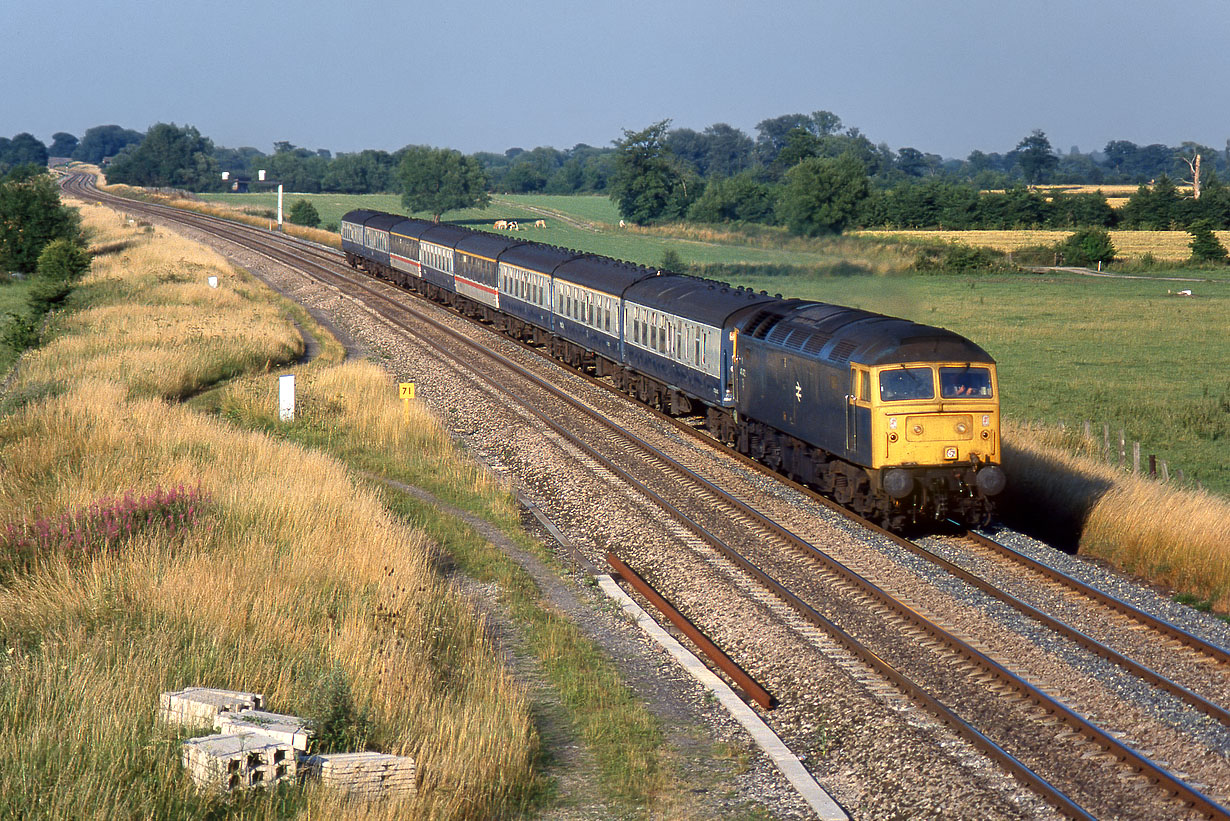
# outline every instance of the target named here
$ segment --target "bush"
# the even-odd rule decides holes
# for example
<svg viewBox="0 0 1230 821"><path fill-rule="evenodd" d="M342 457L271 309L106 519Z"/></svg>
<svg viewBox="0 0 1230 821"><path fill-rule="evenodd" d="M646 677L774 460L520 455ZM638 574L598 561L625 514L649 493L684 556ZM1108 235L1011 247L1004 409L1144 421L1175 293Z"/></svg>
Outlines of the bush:
<svg viewBox="0 0 1230 821"><path fill-rule="evenodd" d="M1203 262L1226 263L1228 256L1227 250L1212 232L1212 223L1206 219L1194 221L1187 230L1193 239L1189 244L1192 262Z"/></svg>
<svg viewBox="0 0 1230 821"><path fill-rule="evenodd" d="M39 333L35 320L28 316L10 312L8 325L0 333L0 340L14 351L19 352L37 346L39 339Z"/></svg>
<svg viewBox="0 0 1230 821"><path fill-rule="evenodd" d="M663 255L660 267L662 271L677 273L687 272L688 266L674 249L666 249Z"/></svg>
<svg viewBox="0 0 1230 821"><path fill-rule="evenodd" d="M1047 267L1056 265L1058 261L1058 253L1056 247L1051 245L1032 245L1022 247L1011 252L1010 259L1016 265L1024 267Z"/></svg>
<svg viewBox="0 0 1230 821"><path fill-rule="evenodd" d="M306 716L312 728L311 751L315 753L348 752L362 751L371 732L371 720L366 710L360 710L355 707L346 673L339 667L333 667L319 677L312 693Z"/></svg>
<svg viewBox="0 0 1230 821"><path fill-rule="evenodd" d="M74 282L87 272L91 265L91 256L88 251L65 239L56 239L47 245L39 255L36 268L38 276Z"/></svg>
<svg viewBox="0 0 1230 821"><path fill-rule="evenodd" d="M304 199L301 199L292 204L287 214L287 219L292 223L303 226L314 228L319 226L321 222L321 218L317 210L311 203Z"/></svg>
<svg viewBox="0 0 1230 821"><path fill-rule="evenodd" d="M993 249L957 244L947 244L936 246L927 246L919 250L912 267L914 270L935 272L942 271L966 272L975 270L996 268L1000 266L1005 256L1003 252Z"/></svg>
<svg viewBox="0 0 1230 821"><path fill-rule="evenodd" d="M1117 252L1106 230L1099 228L1089 228L1075 232L1056 247L1066 264L1074 266L1087 266L1100 262L1108 263L1113 260Z"/></svg>

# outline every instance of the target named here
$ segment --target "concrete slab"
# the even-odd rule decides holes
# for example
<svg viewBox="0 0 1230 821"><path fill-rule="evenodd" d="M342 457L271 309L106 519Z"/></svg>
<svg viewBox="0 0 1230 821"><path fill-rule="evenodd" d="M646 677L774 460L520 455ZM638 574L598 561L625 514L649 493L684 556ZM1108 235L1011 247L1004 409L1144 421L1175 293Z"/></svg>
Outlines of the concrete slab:
<svg viewBox="0 0 1230 821"><path fill-rule="evenodd" d="M257 710L244 709L236 712L225 712L218 714L214 721L214 728L222 733L255 733L268 736L289 744L296 750L306 753L312 732L306 719L291 715L279 714Z"/></svg>
<svg viewBox="0 0 1230 821"><path fill-rule="evenodd" d="M259 694L213 688L191 687L181 691L161 693L159 718L169 723L194 727L212 727L218 715L224 712L235 712L245 709L259 709L263 702L263 696Z"/></svg>

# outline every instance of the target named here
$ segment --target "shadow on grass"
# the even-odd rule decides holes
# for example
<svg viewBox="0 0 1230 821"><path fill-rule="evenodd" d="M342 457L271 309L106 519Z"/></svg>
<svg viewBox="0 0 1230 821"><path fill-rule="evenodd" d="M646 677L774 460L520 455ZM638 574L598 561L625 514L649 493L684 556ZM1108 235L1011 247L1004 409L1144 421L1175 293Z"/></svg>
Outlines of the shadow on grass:
<svg viewBox="0 0 1230 821"><path fill-rule="evenodd" d="M1058 465L1041 454L1016 447L1006 441L1003 445L1003 466L1009 478L1008 485L997 506L1000 520L1004 524L1070 553L1077 553L1083 527L1090 513L1099 500L1113 485L1109 480L1067 465Z"/></svg>

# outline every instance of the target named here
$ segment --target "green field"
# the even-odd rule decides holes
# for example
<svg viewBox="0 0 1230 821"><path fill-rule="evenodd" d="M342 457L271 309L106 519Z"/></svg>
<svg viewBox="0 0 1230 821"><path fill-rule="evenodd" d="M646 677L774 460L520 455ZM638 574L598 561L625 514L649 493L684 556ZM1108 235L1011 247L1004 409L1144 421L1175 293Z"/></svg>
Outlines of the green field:
<svg viewBox="0 0 1230 821"><path fill-rule="evenodd" d="M827 270L839 265L848 268L852 262L864 270L880 272L905 266L913 256L895 251L885 252L886 244L875 240L844 239L836 249L831 243L803 240L789 241L785 234L772 233L772 239L755 244L717 239L662 235L618 227L619 215L609 198L594 196L498 195L487 210L469 209L445 213L444 221L491 231L496 220L517 220L524 229L513 235L568 248L575 248L652 266L660 265L667 250L673 250L685 263L697 265L720 263L729 264L794 266ZM284 210L298 199L307 199L319 211L323 225L338 222L349 209L366 208L393 213L406 213L396 195L289 194L284 197ZM202 199L256 211L276 209L276 193L200 195ZM546 221L546 228L532 228L537 218Z"/></svg>
<svg viewBox="0 0 1230 821"><path fill-rule="evenodd" d="M1230 315L1230 282L1219 271L1214 281L1197 283L1093 278L1065 274L913 275L901 271L910 255L898 253L896 269L884 262L895 257L881 245L846 239L801 242L782 237L791 250L769 248L763 236L742 244L621 230L613 203L600 197L501 196L486 210L445 215L449 220L486 228L497 218L536 219L545 209L548 228L525 233L532 238L654 265L669 247L691 264L711 262L752 265L791 265L825 270L836 259L855 259L894 276L797 276L731 275L734 282L769 292L846 304L948 328L974 339L999 361L1003 408L1008 418L1074 427L1089 419L1098 433L1109 424L1114 438L1122 427L1129 441L1141 441L1144 455L1152 453L1210 489L1230 495L1230 339L1225 318ZM399 211L397 197L308 196L327 222L356 206ZM271 194L218 196L222 200L269 208ZM1196 294L1191 299L1166 294L1190 286ZM1158 276L1193 276L1193 271L1153 271Z"/></svg>

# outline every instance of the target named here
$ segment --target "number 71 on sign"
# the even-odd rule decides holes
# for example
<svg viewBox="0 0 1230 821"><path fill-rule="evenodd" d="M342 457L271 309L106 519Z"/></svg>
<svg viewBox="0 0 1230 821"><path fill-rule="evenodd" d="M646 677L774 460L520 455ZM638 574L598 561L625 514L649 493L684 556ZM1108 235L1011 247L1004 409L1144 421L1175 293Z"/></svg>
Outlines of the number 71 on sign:
<svg viewBox="0 0 1230 821"><path fill-rule="evenodd" d="M401 382L399 385L399 398L404 400L404 422L409 423L410 407L410 400L415 398L415 382Z"/></svg>

